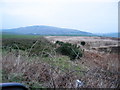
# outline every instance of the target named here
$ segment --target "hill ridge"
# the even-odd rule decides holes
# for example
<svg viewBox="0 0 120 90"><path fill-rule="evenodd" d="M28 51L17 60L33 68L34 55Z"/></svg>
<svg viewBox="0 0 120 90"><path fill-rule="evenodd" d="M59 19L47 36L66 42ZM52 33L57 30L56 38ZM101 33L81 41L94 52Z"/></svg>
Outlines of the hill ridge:
<svg viewBox="0 0 120 90"><path fill-rule="evenodd" d="M3 32L5 32L17 33L22 34L32 34L47 35L93 35L93 34L88 32L82 31L76 29L62 28L51 26L39 25L36 25L32 26L22 27L10 29L3 29Z"/></svg>

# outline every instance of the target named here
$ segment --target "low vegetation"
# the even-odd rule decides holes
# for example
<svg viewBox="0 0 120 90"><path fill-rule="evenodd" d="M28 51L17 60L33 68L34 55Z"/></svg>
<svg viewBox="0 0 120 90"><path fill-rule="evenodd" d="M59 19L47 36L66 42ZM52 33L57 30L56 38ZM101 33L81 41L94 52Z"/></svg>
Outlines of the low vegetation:
<svg viewBox="0 0 120 90"><path fill-rule="evenodd" d="M48 41L45 39L41 37L42 38L36 38L38 39L34 38L33 39L31 38L21 38L23 39L19 38L9 38L11 39L6 38L4 39L3 37L2 42L2 48L10 51L11 53L12 50L16 50L18 52L20 50L27 52L29 55L30 57L30 55L33 56L38 55L36 56L43 54L41 53L47 54L44 52L52 52L50 51L54 48L53 44L52 44Z"/></svg>
<svg viewBox="0 0 120 90"><path fill-rule="evenodd" d="M57 52L61 53L62 55L66 55L70 57L71 60L80 59L81 56L82 58L83 52L82 50L79 45L78 47L76 44L66 43L60 41L56 41L56 44L61 45L57 48Z"/></svg>
<svg viewBox="0 0 120 90"><path fill-rule="evenodd" d="M60 50L60 47L55 47L57 46L53 44L49 42L49 41L42 37L36 38L25 38L21 37L23 38L3 38L2 41L2 62L3 66L2 73L2 82L18 82L22 83L26 85L30 88L35 88L54 87L68 87L68 85L65 85L66 82L69 82L74 83L75 77L73 75L71 78L71 75L79 74L80 76L84 74L82 72L78 73L75 72L73 73L70 72L77 70L75 71L80 71L84 69L80 66L73 65L71 60L69 59L71 58L69 54L71 54L72 53L66 54L61 54L61 52L57 52L55 51ZM69 50L68 46L70 45L73 50L77 51L77 47L69 43L64 43L63 48L65 44ZM64 79L66 79L66 81L61 81ZM66 48L64 51L67 53ZM72 73L69 75L67 74ZM68 77L68 79L65 78ZM74 58L75 59L76 55ZM64 84L62 83L64 82Z"/></svg>
<svg viewBox="0 0 120 90"><path fill-rule="evenodd" d="M66 43L59 41L57 41L55 45L51 43L43 37L25 38L22 35L22 39L21 37L17 38L8 38L6 37L2 39L2 47L0 51L1 53L2 51L2 70L0 70L0 75L2 75L2 82L17 82L25 84L28 88L76 88L75 83L77 79L81 80L83 83L83 88L115 88L119 87L118 70L118 61L117 59L118 55L116 54L110 54L102 53L104 54L92 52L87 51L83 52L82 48L76 45L77 44ZM83 42L83 46L87 43ZM114 63L111 62L114 60Z"/></svg>

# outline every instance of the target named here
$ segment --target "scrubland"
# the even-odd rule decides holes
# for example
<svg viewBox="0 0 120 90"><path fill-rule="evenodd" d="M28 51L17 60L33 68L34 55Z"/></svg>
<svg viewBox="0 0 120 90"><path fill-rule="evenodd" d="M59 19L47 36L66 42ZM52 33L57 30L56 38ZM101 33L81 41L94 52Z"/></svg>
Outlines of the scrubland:
<svg viewBox="0 0 120 90"><path fill-rule="evenodd" d="M52 36L47 36L45 37L25 38L13 38L3 38L2 41L1 54L2 52L2 62L1 60L2 66L2 70L0 70L2 75L2 82L17 82L22 83L28 87L31 88L76 88L75 83L77 79L78 79L83 82L83 85L79 88L119 88L119 82L120 84L119 75L120 75L119 70L120 70L119 63L119 59L118 57L120 56L118 52L114 53L110 52L101 52L91 48L96 47L98 47L108 45L118 45L117 42L119 41L113 39L109 39L103 38L102 37L100 41L93 39L95 40L88 40L88 37L77 37L77 39L71 36L72 37L65 37L67 38L61 37L62 38L56 36L50 37ZM72 61L68 55L64 55L60 53L56 52L56 48L58 48L55 43L57 41L61 41L79 45L80 47L80 48L84 50L82 57L73 60ZM80 46L80 42L85 40L86 44L85 46ZM94 47L92 42L92 41L94 41ZM96 39L98 38L100 37L96 37ZM100 44L103 43L102 45Z"/></svg>

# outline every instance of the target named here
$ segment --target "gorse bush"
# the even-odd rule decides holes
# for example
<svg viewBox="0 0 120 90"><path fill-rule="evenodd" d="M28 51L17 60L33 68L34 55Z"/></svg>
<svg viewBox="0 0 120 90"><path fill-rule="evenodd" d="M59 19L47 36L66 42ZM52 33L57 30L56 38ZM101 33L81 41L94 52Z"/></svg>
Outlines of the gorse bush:
<svg viewBox="0 0 120 90"><path fill-rule="evenodd" d="M12 49L16 50L20 50L25 51L30 53L27 54L32 55L41 55L41 53L45 52L49 52L47 53L51 52L51 51L54 47L54 45L44 38L42 37L36 39L32 38L34 39L30 38L21 38L23 39L19 38L14 39L16 38L12 39L13 38L7 39L6 38L2 40L2 47L3 49L7 49L8 51L8 48L11 52Z"/></svg>
<svg viewBox="0 0 120 90"><path fill-rule="evenodd" d="M51 54L55 54L52 52L54 52L53 50L55 49L55 45L49 42L49 41L42 37L36 39L32 38L34 39L28 38L21 38L23 39L17 38L16 39L14 38L15 39L9 38L11 39L6 39L6 38L2 40L2 45L3 47L1 48L8 50L10 50L10 53L13 49L19 51L17 50L21 50L27 52L28 56L37 56L35 55L40 56L38 55L45 57L47 57L51 55ZM60 41L56 41L56 43L58 46L56 49L57 52L63 55L65 55L69 56L71 60L78 59L81 57L82 57L83 53L80 47L79 48L76 44L66 43Z"/></svg>
<svg viewBox="0 0 120 90"><path fill-rule="evenodd" d="M56 44L61 45L55 50L58 52L63 55L65 55L69 56L71 60L80 59L78 58L82 57L83 53L81 48L76 45L77 44L66 43L59 41L57 41Z"/></svg>
<svg viewBox="0 0 120 90"><path fill-rule="evenodd" d="M85 41L81 41L81 45L84 46L86 44Z"/></svg>

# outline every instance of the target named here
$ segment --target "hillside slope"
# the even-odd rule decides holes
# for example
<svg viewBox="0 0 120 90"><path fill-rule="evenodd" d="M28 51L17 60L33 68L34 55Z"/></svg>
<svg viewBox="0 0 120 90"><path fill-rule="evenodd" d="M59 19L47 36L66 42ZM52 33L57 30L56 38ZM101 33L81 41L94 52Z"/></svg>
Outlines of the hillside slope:
<svg viewBox="0 0 120 90"><path fill-rule="evenodd" d="M65 28L61 28L49 26L30 26L26 27L23 27L11 29L4 29L1 31L6 32L20 34L27 34L42 35L91 35L89 36L94 35L92 33L80 31L81 30L69 29Z"/></svg>

